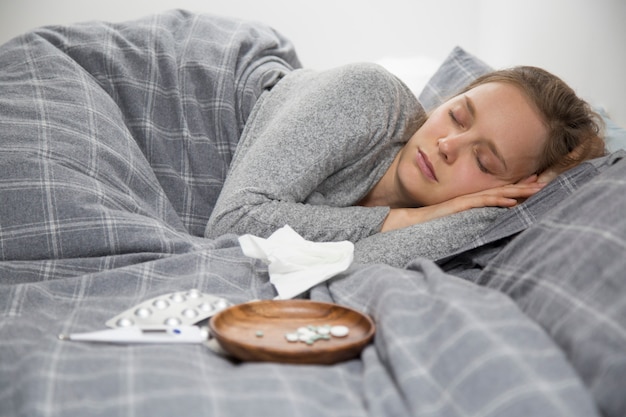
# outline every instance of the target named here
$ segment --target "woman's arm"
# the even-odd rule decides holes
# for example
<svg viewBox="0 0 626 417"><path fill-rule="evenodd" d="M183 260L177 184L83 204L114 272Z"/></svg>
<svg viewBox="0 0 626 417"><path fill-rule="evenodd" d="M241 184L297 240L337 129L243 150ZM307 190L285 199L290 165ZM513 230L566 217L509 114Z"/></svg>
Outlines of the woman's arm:
<svg viewBox="0 0 626 417"><path fill-rule="evenodd" d="M455 250L476 240L494 221L506 209L494 207L487 207L476 209L471 209L422 223L384 233L379 233L355 242L354 261L358 263L383 263L401 268L405 267L411 261L420 257L436 260L449 255Z"/></svg>
<svg viewBox="0 0 626 417"><path fill-rule="evenodd" d="M512 207L516 205L520 199L526 199L542 189L545 183L536 181L537 177L533 175L533 181L502 186L462 196L434 205L416 208L403 208L391 209L383 224L381 231L388 231L395 230L447 216L474 208L489 207Z"/></svg>
<svg viewBox="0 0 626 417"><path fill-rule="evenodd" d="M212 237L227 233L267 236L287 223L306 239L323 241L340 240L356 241L379 231L389 211L386 207L362 207L354 206L380 178L401 146L417 128L417 124L423 113L416 99L404 85L380 67L365 63L322 72L296 71L279 82L272 91L261 98L248 122L222 191L205 231L205 236Z"/></svg>

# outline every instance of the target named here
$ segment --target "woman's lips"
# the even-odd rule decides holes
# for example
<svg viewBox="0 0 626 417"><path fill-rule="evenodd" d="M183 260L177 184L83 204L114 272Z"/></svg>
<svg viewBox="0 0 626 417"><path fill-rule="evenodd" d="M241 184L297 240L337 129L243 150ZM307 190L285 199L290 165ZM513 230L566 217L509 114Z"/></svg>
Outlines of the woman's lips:
<svg viewBox="0 0 626 417"><path fill-rule="evenodd" d="M417 151L416 160L418 167L424 176L425 176L431 180L436 182L438 181L433 167L428 158L422 151L418 149Z"/></svg>

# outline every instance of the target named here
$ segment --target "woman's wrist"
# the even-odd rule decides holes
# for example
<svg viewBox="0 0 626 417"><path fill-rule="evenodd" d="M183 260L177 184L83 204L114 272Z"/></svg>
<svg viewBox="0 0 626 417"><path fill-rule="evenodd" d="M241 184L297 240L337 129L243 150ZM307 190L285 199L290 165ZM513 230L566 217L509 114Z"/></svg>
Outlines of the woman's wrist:
<svg viewBox="0 0 626 417"><path fill-rule="evenodd" d="M423 222L427 220L425 216L422 215L427 207L423 207L419 208L394 208L390 210L381 227L381 232L384 232L399 229Z"/></svg>

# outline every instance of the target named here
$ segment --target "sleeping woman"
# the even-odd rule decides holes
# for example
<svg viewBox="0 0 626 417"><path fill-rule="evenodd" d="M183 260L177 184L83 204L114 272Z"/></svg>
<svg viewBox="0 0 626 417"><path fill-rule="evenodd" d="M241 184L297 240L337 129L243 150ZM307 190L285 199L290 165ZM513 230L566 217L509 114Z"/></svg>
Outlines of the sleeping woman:
<svg viewBox="0 0 626 417"><path fill-rule="evenodd" d="M266 25L178 10L119 24L97 22L40 28L0 46L0 118L3 122L0 167L0 216L5 233L0 235L3 259L75 259L101 266L95 255L178 253L212 243L208 239L230 233L266 237L287 224L309 241L355 241L355 260L365 262L384 262L399 266L420 255L434 260L475 239L501 212L538 192L546 181L560 171L605 152L594 113L560 79L537 68L524 67L487 74L427 115L415 95L396 77L375 64L354 64L323 71L302 69L293 44Z"/></svg>
<svg viewBox="0 0 626 417"><path fill-rule="evenodd" d="M223 188L206 229L206 237L215 237L230 232L240 234L248 233L266 237L287 223L306 238L319 241L346 240L357 242L381 232L396 231L421 224L421 231L454 229L454 214L481 207L511 207L534 194L558 173L584 160L603 155L604 148L597 119L590 107L556 76L535 67L520 67L492 72L476 80L463 91L426 115L415 97L404 84L380 67L367 64L357 64L321 72L297 70L286 75L256 103L243 133ZM472 237L477 229L454 230L447 239L452 247ZM473 225L486 223L491 219L480 210ZM425 223L446 216L448 223ZM400 243L389 235L388 243L392 246Z"/></svg>

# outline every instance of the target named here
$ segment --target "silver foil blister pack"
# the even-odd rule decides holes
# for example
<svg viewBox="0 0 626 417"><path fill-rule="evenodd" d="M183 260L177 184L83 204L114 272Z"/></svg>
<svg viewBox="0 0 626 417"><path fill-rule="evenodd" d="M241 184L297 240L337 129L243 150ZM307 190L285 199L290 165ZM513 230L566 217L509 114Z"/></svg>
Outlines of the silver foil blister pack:
<svg viewBox="0 0 626 417"><path fill-rule="evenodd" d="M134 326L140 327L149 326L185 326L197 324L231 305L226 299L202 292L196 289L170 293L155 297L144 301L108 320L105 324L109 327L114 328Z"/></svg>

